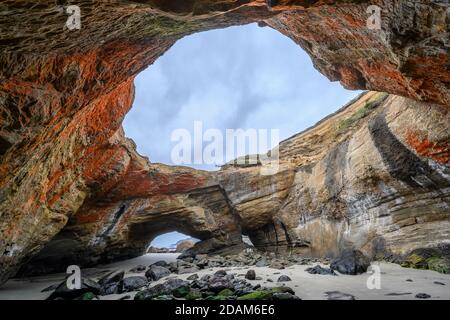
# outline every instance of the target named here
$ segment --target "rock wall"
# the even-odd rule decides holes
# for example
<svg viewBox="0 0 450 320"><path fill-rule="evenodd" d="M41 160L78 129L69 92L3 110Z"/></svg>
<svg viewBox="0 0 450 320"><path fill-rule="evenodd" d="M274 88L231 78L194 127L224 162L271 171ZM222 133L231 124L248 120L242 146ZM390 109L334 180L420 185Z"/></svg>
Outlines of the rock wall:
<svg viewBox="0 0 450 320"><path fill-rule="evenodd" d="M183 1L80 1L82 29L70 31L65 26L67 1L3 1L0 5L0 216L0 284L45 247L43 254L54 258L70 247L76 260L92 263L138 254L147 240L166 229L167 221L179 222L190 233L208 241L203 250L239 243L241 229L259 244L288 243L304 248L314 248L306 230L314 225L312 217L347 214L357 230L348 232L356 237L369 222L356 213L366 202L379 204L382 198L385 207L394 206L389 193L414 200L416 190L423 191L424 202L435 200L435 209L424 210L427 217L435 216L442 220L438 230L448 234L442 215L447 209L446 176L448 160L448 143L443 136L448 130L448 114L432 124L416 113L417 125L413 128L407 115L399 125L396 118L382 117L373 120L366 136L374 163L383 163L393 188L361 201L332 189L300 190L298 181L315 179L328 161L340 165L335 173L324 173L326 184L339 184L351 169L348 158L355 146L351 139L336 146L336 151L295 149L300 142L285 144L292 158L275 178L258 180L251 168L236 174L236 168L230 168L216 176L183 168L170 168L150 164L136 153L121 131L121 121L133 102L133 78L140 71L153 62L181 37L200 31L255 22L270 26L289 36L309 53L319 71L348 87L384 91L427 102L423 104L398 97L390 97L407 107L405 113L421 108L432 114L446 111L434 103L447 106L449 101L448 6L447 1L300 1L270 1L271 7L264 0L228 1L199 0ZM383 10L383 30L370 30L365 27L367 5L377 3ZM340 205L327 196L322 210L315 191L334 195L352 203ZM415 163L410 167L395 167L397 153L389 155L389 150L402 146L412 153L402 152L401 163ZM238 179L262 189L248 193L236 189ZM343 226L318 224L337 236L340 244ZM288 212L290 205L296 211L304 205L310 210L307 214ZM296 214L304 220L303 231L294 222ZM404 177L417 168L423 177ZM162 198L155 209L149 199L156 196ZM60 251L48 250L59 239ZM390 232L385 247L395 240L394 233ZM433 182L438 196L433 196L428 180ZM433 228L433 223L427 222L417 226ZM406 134L405 128L422 130ZM379 134L387 127L391 129L387 135ZM166 220L165 211L176 217ZM313 167L310 158L321 162ZM312 201L300 200L310 196ZM328 160L318 159L324 155Z"/></svg>

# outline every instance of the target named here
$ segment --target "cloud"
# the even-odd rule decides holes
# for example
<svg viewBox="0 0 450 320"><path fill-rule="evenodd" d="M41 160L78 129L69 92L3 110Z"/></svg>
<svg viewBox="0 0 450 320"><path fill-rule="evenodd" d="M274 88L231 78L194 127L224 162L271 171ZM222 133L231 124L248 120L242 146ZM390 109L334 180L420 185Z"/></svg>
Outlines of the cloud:
<svg viewBox="0 0 450 320"><path fill-rule="evenodd" d="M315 69L308 55L291 40L278 32L269 28L259 28L256 24L200 33L181 39L166 53L136 78L136 97L133 108L126 117L124 124L126 135L136 141L140 153L148 156L152 162L171 163L170 153L175 144L170 141L172 131L179 128L184 128L192 132L194 120L203 120L205 130L209 128L218 128L225 134L225 129L248 128L280 129L280 139L284 139L312 125L327 115L335 111L361 92L345 90L339 83L332 83ZM213 170L213 166L198 165L193 167Z"/></svg>

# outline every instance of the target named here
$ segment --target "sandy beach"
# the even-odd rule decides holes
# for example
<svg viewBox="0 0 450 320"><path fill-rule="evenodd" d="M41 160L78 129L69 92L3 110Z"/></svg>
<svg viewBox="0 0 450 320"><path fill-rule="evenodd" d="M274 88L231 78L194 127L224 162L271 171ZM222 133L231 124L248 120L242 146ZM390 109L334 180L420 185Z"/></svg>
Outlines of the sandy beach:
<svg viewBox="0 0 450 320"><path fill-rule="evenodd" d="M327 299L326 292L338 291L353 296L357 299L370 300L393 299L397 300L414 299L416 294L423 293L430 295L432 299L450 299L450 275L441 274L434 271L404 268L395 264L376 262L372 264L379 266L381 273L381 289L367 289L367 279L372 275L368 273L354 276L338 274L338 276L310 274L304 270L313 265L295 265L281 270L264 267L236 267L224 269L229 273L234 273L238 277L243 277L249 268L255 270L257 277L261 277L261 280L252 280L252 284L270 287L281 285L276 281L280 275L288 275L292 280L283 284L292 288L298 297L305 300L320 300ZM51 292L40 292L45 288L64 280L65 274L54 274L50 275L23 279L10 279L0 290L0 300L43 300L49 296ZM97 267L98 268L82 269L82 276L97 279L108 272L116 270L122 270L126 272L126 276L144 275L144 273L130 273L129 270L138 265L149 265L160 260L174 262L179 254L148 254L137 258ZM133 298L135 292L119 294L98 297L103 300L115 300L127 295ZM199 276L212 273L222 268L210 268L196 272ZM177 277L184 280L192 274L179 275L173 274L169 277ZM157 281L153 282L151 286L165 281L168 277ZM269 279L273 280L273 282L266 281Z"/></svg>

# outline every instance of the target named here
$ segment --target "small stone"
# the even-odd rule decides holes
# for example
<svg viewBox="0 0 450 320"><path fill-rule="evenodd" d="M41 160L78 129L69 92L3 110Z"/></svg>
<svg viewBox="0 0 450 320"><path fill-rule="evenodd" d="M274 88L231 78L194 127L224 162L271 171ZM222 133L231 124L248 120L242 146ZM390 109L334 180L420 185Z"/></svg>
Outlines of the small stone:
<svg viewBox="0 0 450 320"><path fill-rule="evenodd" d="M137 266L129 270L130 273L140 273L145 271L147 267L143 265L137 265Z"/></svg>
<svg viewBox="0 0 450 320"><path fill-rule="evenodd" d="M440 281L435 281L432 283L439 285L445 286L445 283L439 282Z"/></svg>
<svg viewBox="0 0 450 320"><path fill-rule="evenodd" d="M325 292L326 295L328 300L355 300L355 298L353 295L340 292L341 291L331 291L329 292Z"/></svg>
<svg viewBox="0 0 450 320"><path fill-rule="evenodd" d="M177 274L181 274L194 273L199 271L200 270L196 267L180 267L177 272Z"/></svg>
<svg viewBox="0 0 450 320"><path fill-rule="evenodd" d="M316 266L308 268L305 271L311 274L328 275L337 276L337 275L332 269L328 268L324 268L319 265L316 265Z"/></svg>
<svg viewBox="0 0 450 320"><path fill-rule="evenodd" d="M219 270L215 272L214 275L216 276L223 277L227 275L227 272L224 270Z"/></svg>
<svg viewBox="0 0 450 320"><path fill-rule="evenodd" d="M290 293L286 292L279 292L281 293L277 293L273 294L272 299L275 300L301 300L300 298Z"/></svg>
<svg viewBox="0 0 450 320"><path fill-rule="evenodd" d="M416 298L421 299L427 299L431 298L431 296L425 293L419 293L415 295Z"/></svg>
<svg viewBox="0 0 450 320"><path fill-rule="evenodd" d="M263 257L262 259L261 259L257 262L256 262L255 266L258 267L264 267L268 266L268 264L267 259Z"/></svg>
<svg viewBox="0 0 450 320"><path fill-rule="evenodd" d="M151 268L151 266L155 266L166 267L167 268L169 264L165 261L164 260L160 260L150 265Z"/></svg>
<svg viewBox="0 0 450 320"><path fill-rule="evenodd" d="M197 280L199 278L198 274L193 274L188 277L186 279L190 281Z"/></svg>

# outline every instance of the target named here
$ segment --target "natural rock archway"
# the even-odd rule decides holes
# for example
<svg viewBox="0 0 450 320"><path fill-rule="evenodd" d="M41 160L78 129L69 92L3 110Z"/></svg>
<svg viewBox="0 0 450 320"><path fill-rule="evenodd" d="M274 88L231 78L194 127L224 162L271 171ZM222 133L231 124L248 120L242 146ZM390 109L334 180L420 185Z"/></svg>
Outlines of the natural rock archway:
<svg viewBox="0 0 450 320"><path fill-rule="evenodd" d="M63 245L76 242L81 251L94 252L99 261L137 254L145 237L139 234L153 234L153 218L163 227L166 213L189 222L180 224L200 238L219 243L236 244L242 229L257 246L264 247L284 242L293 247L314 249L317 253L337 251L341 245L369 246L367 239L378 240L376 247L397 251L448 241L448 106L450 74L448 4L443 1L294 1L271 1L272 8L264 0L249 1L89 1L77 2L82 11L82 29L77 31L66 30L65 1L5 1L1 3L0 129L0 284L13 274L57 235ZM303 141L294 138L284 143L283 170L274 178L260 180L251 169L228 168L216 176L183 168L168 168L151 165L136 153L121 131L121 122L133 101L133 77L146 66L152 63L181 37L204 30L261 21L289 36L309 53L319 71L347 87L382 91L415 99L391 96L377 108L376 116L343 133L330 128ZM369 30L366 26L367 6L373 2L383 9L382 30ZM317 245L317 231L323 241ZM74 256L81 261L86 258L81 254ZM308 142L324 147L312 148ZM266 195L267 203L258 203ZM245 183L243 188L232 181ZM415 230L412 234L403 227Z"/></svg>

